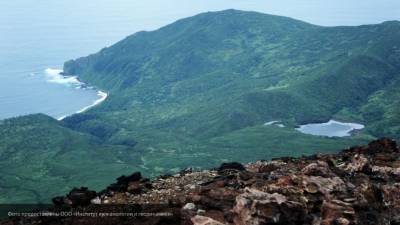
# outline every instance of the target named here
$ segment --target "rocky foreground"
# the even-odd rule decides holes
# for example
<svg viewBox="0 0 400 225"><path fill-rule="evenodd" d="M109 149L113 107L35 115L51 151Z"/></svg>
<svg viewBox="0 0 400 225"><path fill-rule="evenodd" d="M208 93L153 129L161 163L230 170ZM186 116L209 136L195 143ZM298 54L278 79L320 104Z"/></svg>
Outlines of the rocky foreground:
<svg viewBox="0 0 400 225"><path fill-rule="evenodd" d="M99 193L84 188L74 189L66 197L57 197L52 200L56 206L78 209L84 212L89 212L97 206L110 206L107 210L113 210L111 206L140 204L135 210L151 212L150 216L124 217L63 217L15 217L0 224L136 224L181 224L210 225L230 224L247 225L269 224L294 225L348 225L352 224L395 225L400 224L400 151L395 142L388 139L381 139L366 146L347 149L335 155L316 155L299 158L281 158L268 161L260 161L244 165L237 163L225 163L216 169L197 172L188 169L172 176L165 176L152 180L142 178L140 173L119 177L116 183Z"/></svg>

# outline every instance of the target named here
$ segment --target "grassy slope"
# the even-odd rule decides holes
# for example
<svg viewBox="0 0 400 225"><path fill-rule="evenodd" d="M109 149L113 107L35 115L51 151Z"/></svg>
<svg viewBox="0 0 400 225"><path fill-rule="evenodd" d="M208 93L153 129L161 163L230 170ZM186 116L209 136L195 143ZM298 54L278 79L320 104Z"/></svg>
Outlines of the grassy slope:
<svg viewBox="0 0 400 225"><path fill-rule="evenodd" d="M99 188L111 182L111 176L118 176L122 173L131 171L138 162L137 157L122 146L112 146L102 145L98 139L87 134L76 132L64 127L57 121L47 116L39 114L1 121L0 128L0 169L2 173L0 180L0 203L19 203L49 201L49 197L67 192L73 187L79 185L87 185Z"/></svg>
<svg viewBox="0 0 400 225"><path fill-rule="evenodd" d="M366 142L375 137L386 135L399 138L398 88L400 56L396 46L400 46L400 25L396 22L357 27L320 27L287 18L248 12L230 10L216 13L208 13L182 20L153 32L140 32L96 54L65 63L65 73L78 75L84 80L110 92L109 98L102 104L85 113L66 118L62 123L40 116L31 116L4 121L0 129L0 149L2 170L8 175L0 180L1 196L8 196L0 201L45 199L76 184L82 184L94 187L108 183L119 174L139 169L148 175L172 172L188 166L199 167L212 167L223 161L250 161L282 156L334 151L348 146ZM327 138L301 134L293 129L297 124L314 121L323 121L332 117L368 123L365 131L350 138ZM261 125L270 120L282 120L286 128ZM26 173L24 183L15 177ZM35 178L26 183L28 176Z"/></svg>

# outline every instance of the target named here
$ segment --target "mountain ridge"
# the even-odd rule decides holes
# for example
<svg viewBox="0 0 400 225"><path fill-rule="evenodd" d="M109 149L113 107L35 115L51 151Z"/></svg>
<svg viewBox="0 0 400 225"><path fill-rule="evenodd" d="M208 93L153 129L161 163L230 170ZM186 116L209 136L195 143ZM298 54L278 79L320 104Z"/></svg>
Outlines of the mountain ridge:
<svg viewBox="0 0 400 225"><path fill-rule="evenodd" d="M252 20L268 19L274 22L281 22L279 23L290 21L290 22L304 26L308 26L312 27L313 25L286 17L277 16L253 12L247 12L236 10L226 10L226 11L202 13L192 17L182 19L153 31L141 31L127 37L113 46L120 47L120 45L128 45L129 42L140 42L140 44L149 45L154 45L157 47L160 45L162 48L164 43L162 39L161 44L157 44L153 41L145 41L142 39L151 38L148 34L152 34L155 36L161 36L170 40L182 35L182 32L196 32L200 30L197 28L200 24L203 25L211 24L215 26L219 25L218 19L225 20L230 19L231 14L237 20L233 21L229 21L229 23L238 22L242 16L246 16L245 19ZM70 64L75 61L67 61L64 68L66 74L74 74L78 71L72 70ZM78 59L79 60L87 61L95 55L93 54L87 58L83 57ZM101 54L111 48L109 47L99 52ZM134 48L129 50L133 52L140 47L133 47ZM223 20L222 26L227 26ZM130 43L131 45L135 45L135 43ZM179 32L175 32L177 28Z"/></svg>
<svg viewBox="0 0 400 225"><path fill-rule="evenodd" d="M183 47L182 46L187 46L182 50L177 49L177 55L184 54L183 59L187 61L184 61L180 62L180 57L174 57L176 56L169 57L170 53L176 50L176 46L172 48L173 50L168 49L168 54L165 54L161 52L159 55L152 57L153 56L148 56L149 52L143 53L146 55L142 57L144 61L143 60L143 65L145 65L145 68L141 67L137 61L136 60L138 59L136 55L137 54L132 51L128 51L134 54L133 56L128 55L124 58L118 59L123 61L119 62L118 61L119 65L129 65L125 67L122 71L118 69L123 68L123 67L114 66L113 62L109 63L105 62L108 60L102 59L98 62L103 66L105 65L109 65L103 70L99 69L99 71L95 68L90 73L91 69L89 68L93 67L96 67L96 65L92 66L88 65L89 66L86 66L89 71L89 72L83 72L79 75L85 78L85 76L92 76L94 74L103 74L105 73L109 75L101 76L96 76L96 79L109 79L104 83L108 83L106 85L112 84L113 83L112 79L118 80L119 84L117 85L123 85L127 86L120 89L124 90L126 88L136 88L139 92L135 91L131 91L131 92L135 92L138 94L134 96L130 95L130 97L134 97L138 98L138 102L140 103L140 98L142 98L144 102L145 101L153 101L155 105L156 104L159 104L163 102L168 102L168 97L172 95L173 96L173 91L177 89L175 84L175 86L174 87L172 83L186 83L184 82L189 83L188 79L195 79L198 77L199 82L196 81L196 88L198 89L199 86L205 86L206 88L210 85L214 85L210 83L205 83L208 81L206 80L202 80L201 77L205 75L209 77L211 81L212 80L216 82L212 82L217 85L222 82L225 82L225 85L232 85L232 89L237 87L234 87L240 84L235 84L235 80L241 81L240 80L241 78L237 76L243 76L243 74L248 73L253 74L253 76L260 76L260 73L265 73L269 76L277 76L273 74L269 75L268 74L272 72L270 72L261 70L261 71L257 68L249 69L248 66L244 66L240 64L241 62L239 61L243 60L244 61L245 57L241 57L244 56L239 54L240 59L235 59L234 56L229 59L229 62L231 62L235 64L239 63L239 66L235 69L236 65L230 65L232 64L227 65L223 64L222 67L226 68L227 66L229 69L229 65L232 68L227 71L226 70L226 69L221 70L220 66L216 64L213 60L210 61L206 55L209 54L209 51L217 52L218 50L214 48L210 49L212 47L204 48L202 46L200 50L193 50L194 53L187 54L185 55L186 52L190 52L192 48L192 47L196 49L196 41L193 41L193 39L191 35L187 35L192 39L188 39L191 41L189 41L190 45L185 45L181 43L184 42L185 44L185 41L180 41L178 43L179 48ZM370 53L362 53L364 52L357 53L353 53L354 50L349 50L346 54L350 56L353 55L348 61L345 61L331 62L332 65L330 70L329 66L326 70L329 72L319 70L320 65L313 63L315 64L310 64L311 67L317 67L316 71L310 70L312 71L304 71L307 73L313 73L318 74L316 77L316 75L305 77L298 78L295 76L298 76L299 72L298 71L294 77L283 78L273 77L269 82L273 81L272 82L269 87L267 86L264 88L267 90L272 90L277 86L278 91L274 91L272 94L279 97L280 94L286 95L290 98L294 99L294 103L298 105L306 105L305 103L309 102L309 98L310 99L316 98L316 96L321 95L326 93L330 94L322 99L316 100L318 101L317 104L319 104L318 102L322 102L327 100L328 99L329 100L328 105L322 105L316 108L320 109L324 109L325 108L326 112L305 112L306 114L310 114L310 116L306 116L306 118L302 118L305 116L303 112L302 111L298 112L294 112L295 114L298 113L303 113L299 115L290 115L292 114L286 115L287 116L283 119L288 119L287 117L291 118L290 117L294 116L297 121L298 124L306 123L315 118L322 117L323 119L321 120L326 120L333 115L339 111L342 107L358 105L366 101L366 98L370 95L375 91L386 86L388 80L392 80L395 76L398 76L398 73L396 72L398 68L393 67L393 65L399 65L398 60L392 63L383 60L373 55L370 56ZM342 93L338 92L339 97L332 95L335 92L324 91L324 90L320 88L320 90L319 90L314 87L318 87L319 84L322 84L327 83L324 85L328 86L333 84L332 83L336 82L338 84L333 88L338 88L341 86L346 86L339 83L342 82L346 82L346 80L351 80L345 77L341 78L336 77L339 75L346 75L346 73L356 73L359 71L363 72L361 73L380 73L380 75L374 77L373 74L369 74L371 75L366 74L365 79L365 81L359 82L358 83L358 79L364 79L356 74L354 74L354 76L353 81L350 81L354 83L352 83L346 84L352 87L355 85L364 85L364 87L361 86L360 88L354 90L354 93L347 93L348 97L347 99L345 98L341 98L340 94ZM242 14L249 15L254 15L251 13L244 12L238 11L226 11L228 12L222 11L224 12L201 14L197 16L189 18L190 19L185 19L182 21L189 21L194 20L198 18L202 18L207 16L208 14L211 18L216 17L220 17L224 18L226 17L231 18L228 16L234 14L234 18L242 18L240 17ZM334 32L328 31L332 33L333 37L337 36L337 29L344 29L344 31L340 31L345 33L346 35L349 31L347 30L352 30L357 29L357 28L351 27L344 27L346 28L340 27L331 28L319 27L314 27L311 25L307 25L306 33L311 32L312 33L311 35L315 34L310 31L314 31L314 29L317 29L318 31L317 35L321 35L318 33L322 33L330 29L333 29L333 31ZM290 79L295 79L294 83L295 87L296 85L300 87L296 88L293 88L298 90L292 90L295 92L300 92L306 88L304 86L308 85L308 89L311 84L313 86L311 90L309 91L312 93L304 93L302 97L301 95L296 96L296 95L292 93L288 93L283 87L287 87L285 83L290 82L291 82ZM263 115L253 115L252 118L256 118L261 116L264 117L264 120L282 119L284 118L275 118L278 117L284 117L281 111L280 112L279 109L275 115L267 115L269 114ZM162 89L166 87L163 91L166 93L155 93L151 91L147 91L148 87L143 87L145 91L140 93L140 88L145 85L141 85L141 84L147 82L151 85L156 89ZM137 36L134 35L130 37L132 38L128 38L118 43L113 47L111 49L113 48L118 49L123 52L123 49L120 49L120 46L127 45L129 45L129 39L131 41L130 42L134 42ZM159 66L157 65L161 64L163 64L159 62L165 62L172 61L174 62L174 67L172 68L178 68L172 71L176 71L175 73L167 71L171 70L170 65L169 66L167 62L164 67L158 68ZM339 70L335 73L341 73L339 74L332 74L333 78L329 80L325 80L329 78L326 76L318 78L319 74L326 73L332 73L336 70ZM294 57L293 62L288 62L286 63L291 63L288 65L290 68L290 64L296 64L291 66L292 68L293 66L294 70L298 67L302 67L301 66L304 62L304 60L297 63L292 63L299 59L296 59ZM359 29L373 29L371 30L378 29L384 29L379 25L373 25L371 26L363 26L359 27ZM227 78L221 78L220 80L216 80L215 76L218 74L223 74L225 73L229 73L233 74L225 77ZM248 62L245 61L248 64L255 60L262 61L260 62L265 62L266 60L264 55L264 59L260 58L260 56L253 56L256 58L251 58L252 61ZM325 50L324 54L328 54L327 62L319 62L322 63L326 63L336 59L331 56L329 56L329 50ZM277 19L275 18L283 19L286 23L286 20L290 20L292 22L290 19L286 18L276 17L268 15L265 15L267 18L268 16L268 23L270 22L270 18ZM262 92L255 90L255 95L262 95L266 94L268 98L270 93L268 92ZM171 29L177 24L173 24L163 28L162 28L154 32L159 32L163 30L164 29ZM73 62L68 62L70 63L66 63L65 70L67 71L71 71L70 67L75 68L70 64L72 63L73 65ZM301 42L292 47L293 49L298 51L297 48L303 44L306 43L300 39ZM316 56L318 55L313 53L311 54L313 55L307 55L309 61L315 60L309 58L314 57L316 61L317 60ZM299 81L305 83L304 80L309 79L311 80L306 82L310 83L305 85L297 82L296 79L303 79ZM98 57L103 58L104 58L104 54L108 54L105 49L103 53L103 51L99 53ZM368 43L367 42L366 40L356 40L356 43L364 45L364 43ZM97 55L92 55L88 58L82 58L77 61L82 61L89 60L89 58L97 57L95 56ZM268 101L267 103L263 102L258 102L257 106L254 107L259 109L259 105L268 104ZM212 39L206 39L205 43L210 44L208 43L213 43L214 39L210 38ZM270 59L272 59L276 58L275 61L279 60L279 56L278 58L277 55L273 54ZM371 49L362 49L363 52L364 51L374 51L373 46L373 42L372 44ZM248 80L250 79L242 80L245 82L250 82L249 84L252 85L249 87L255 87L255 84L251 84L251 81ZM215 41L218 41L211 46L216 46L221 45L222 42L220 42L217 40ZM287 74L287 71L281 71L281 67L277 72L283 74ZM272 66L272 70L274 65L266 64L268 65L263 65L271 69ZM225 58L218 58L217 62L223 62ZM216 26L215 24L219 23L218 19L216 22L209 18L209 20L211 20L215 23L210 23L212 24ZM151 32L149 32L145 35L149 36L153 34L157 37L157 35ZM111 72L111 68L116 68L117 70L115 73ZM349 88L346 88L340 87L343 88L343 92L348 92ZM378 42L381 37L377 36L373 36L373 38L377 39ZM371 87L371 86L376 80L377 86L375 87ZM183 93L188 93L188 87L185 87L185 89L181 91L186 91ZM309 51L312 50L313 46L307 46L308 47L310 47L306 49ZM264 16L263 14L259 14L258 13L254 14L256 15L260 17ZM202 68L198 71L192 68L196 68L196 64L198 68ZM359 68L354 68L353 64L354 65L358 65L361 67ZM306 36L306 40L311 38L311 41L313 37L307 36ZM237 102L241 102L240 95L239 97L238 95L239 99L236 99ZM120 98L123 102L119 102L123 104L127 101ZM353 38L359 38L360 34L355 34L357 35ZM254 48L255 47L250 47L250 49L253 49L257 50L257 46ZM153 75L155 74L163 74L162 76L156 77L158 75ZM129 66L130 62L134 62L134 65ZM243 53L245 54L249 54L251 55L253 53L247 52ZM355 98L350 100L350 96L355 96ZM344 46L345 48L349 48L349 46L345 44ZM356 48L355 51L361 51L361 49ZM267 107L273 109L274 107L270 105ZM376 33L379 35L379 32L375 31L370 31ZM282 91L283 89L283 92L278 92L280 87ZM305 108L312 109L312 107L308 106L310 107L303 107ZM172 42L172 45L176 45L176 42ZM250 92L251 96L247 98L251 98L253 96L251 92ZM100 78L103 77L111 77L112 75L112 78ZM284 84L279 85L279 82L283 82ZM246 105L249 101L244 100ZM183 78L181 74L186 74ZM224 91L224 93L229 91L227 90L222 90ZM196 37L200 34L194 33L196 34L195 38ZM344 57L340 55L337 56L342 58ZM205 26L209 24L208 20ZM301 35L310 35L302 33ZM302 57L304 57L300 55L303 53L297 53ZM221 102L219 102L215 104L221 104ZM189 91L193 92L194 91L189 89ZM340 104L336 107L335 104ZM242 107L243 109L243 106L238 106L239 108ZM165 46L171 46L171 44L167 45ZM160 59L160 57L161 57L166 59ZM150 67L146 65L151 64ZM149 67L152 69L147 69L147 67ZM173 87L168 87L168 85L170 85ZM316 104L310 102L310 103L314 105ZM211 69L206 70L207 68L211 68ZM225 36L221 36L225 38L227 37ZM109 59L112 61L115 59ZM188 69L189 66L192 69ZM205 72L203 68L206 68ZM349 71L351 70L357 70L355 71ZM368 78L369 75L372 78ZM379 77L383 75L383 78ZM275 81L273 79L279 79ZM289 78L289 81L285 80ZM217 96L220 93L216 93ZM188 98L190 97L194 97L192 96L188 96ZM286 105L284 108L288 108ZM371 40L367 41L370 43ZM338 52L342 55L343 53ZM172 93L169 94L168 92L172 92ZM246 98L245 94L243 97ZM277 105L276 101L274 104ZM251 29L246 27L246 29ZM317 50L319 49L315 50L313 51L319 51ZM379 72L380 69L384 69L380 71ZM186 75L188 74L193 74L191 75ZM282 56L285 57L289 57L287 56ZM236 27L240 27L239 25ZM217 30L219 29L215 29L213 30ZM237 47L235 48L239 48L241 47ZM333 47L329 47L327 48L331 48ZM240 50L236 50L234 51L238 51ZM139 55L142 53L138 53ZM74 72L76 71L72 71L70 72ZM201 75L200 77L197 75ZM197 77L193 78L193 76ZM172 99L173 103L174 99ZM301 106L297 106L295 107L299 107ZM333 109L329 109L329 107L331 108ZM315 84L311 83L314 82ZM213 77L210 76L213 75ZM147 80L150 79L150 81ZM378 83L381 82L381 84ZM180 26L179 22L178 23ZM305 37L300 37L303 38ZM258 48L259 50L259 45ZM162 55L167 55L165 56ZM153 58L155 57L156 59ZM294 75L289 75L292 76ZM107 81L112 81L110 82ZM147 96L145 97L142 96ZM337 103L334 102L339 102ZM251 107L253 106L248 106ZM269 118L266 117L271 117Z"/></svg>
<svg viewBox="0 0 400 225"><path fill-rule="evenodd" d="M247 162L284 156L295 156L308 155L321 151L328 153L386 136L399 140L400 136L400 93L398 87L400 83L400 26L392 22L386 24L352 27L324 27L312 25L287 18L240 11L228 11L208 13L186 19L155 31L137 33L97 53L65 64L65 74L77 75L80 79L109 93L108 98L101 104L81 114L75 114L59 122L39 114L7 121L8 125L0 125L0 150L1 170L10 175L0 181L0 196L10 196L18 201L44 201L72 184L83 181L82 185L96 188L108 184L111 178L128 170L137 170L150 177L168 173L174 173L185 167L210 168L227 161ZM295 130L296 126L311 122L324 122L330 119L345 121L356 121L367 125L365 129L347 138L332 138L303 134ZM32 174L31 183L25 184L24 188L35 190L49 190L38 197L19 188L23 179L28 179L27 171ZM23 152L41 153L31 160L23 156ZM284 127L263 125L278 119ZM15 178L14 174L23 175L21 181ZM0 198L0 202L7 202L13 199ZM94 174L106 173L105 177L99 177ZM32 137L28 143L23 140L27 137Z"/></svg>

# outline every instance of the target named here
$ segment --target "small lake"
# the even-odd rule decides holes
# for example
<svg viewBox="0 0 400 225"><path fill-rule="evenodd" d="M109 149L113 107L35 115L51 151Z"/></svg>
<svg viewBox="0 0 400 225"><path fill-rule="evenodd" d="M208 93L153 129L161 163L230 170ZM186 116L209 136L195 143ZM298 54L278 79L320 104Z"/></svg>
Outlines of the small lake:
<svg viewBox="0 0 400 225"><path fill-rule="evenodd" d="M331 120L325 123L315 123L302 125L298 128L295 129L303 133L308 134L321 136L336 137L342 137L351 136L352 131L357 130L363 129L365 126L361 124L353 123L345 123L333 120Z"/></svg>

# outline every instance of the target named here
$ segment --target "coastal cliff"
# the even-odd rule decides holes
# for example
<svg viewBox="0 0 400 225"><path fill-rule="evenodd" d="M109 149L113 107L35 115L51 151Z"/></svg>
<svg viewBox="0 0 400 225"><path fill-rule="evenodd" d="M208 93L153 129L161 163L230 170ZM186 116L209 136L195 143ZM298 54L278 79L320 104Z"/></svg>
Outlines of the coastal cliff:
<svg viewBox="0 0 400 225"><path fill-rule="evenodd" d="M76 188L64 197L57 197L52 200L56 207L70 207L88 212L100 206L123 206L136 205L141 207L134 210L152 212L152 216L99 218L95 217L63 217L13 218L0 224L127 224L188 224L203 225L236 224L240 225L255 224L284 224L343 225L358 224L391 225L400 223L400 152L396 142L389 139L381 139L360 147L353 147L331 155L315 155L296 158L289 157L251 163L244 165L237 163L224 163L218 168L200 171L194 171L190 168L173 175L161 176L153 180L143 178L139 172L119 177L116 183L110 185L104 190L97 193L86 188ZM168 211L168 216L160 216L154 213Z"/></svg>

